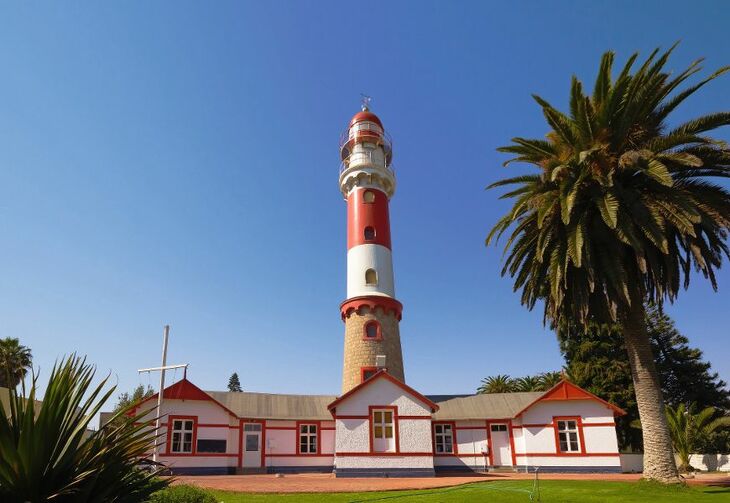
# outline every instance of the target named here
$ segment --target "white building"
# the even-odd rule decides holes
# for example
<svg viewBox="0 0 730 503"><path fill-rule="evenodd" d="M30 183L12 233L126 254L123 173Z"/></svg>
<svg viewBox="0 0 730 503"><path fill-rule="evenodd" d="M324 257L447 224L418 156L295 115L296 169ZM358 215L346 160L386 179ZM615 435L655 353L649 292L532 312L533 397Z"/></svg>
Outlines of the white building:
<svg viewBox="0 0 730 503"><path fill-rule="evenodd" d="M339 306L345 326L342 396L286 395L256 393L204 392L185 378L164 390L161 460L177 472L204 473L333 471L338 476L432 476L438 471L541 467L543 471L619 472L621 468L613 417L625 412L565 380L546 392L443 396L425 396L405 384L399 329L402 305L395 297L388 205L397 185L391 167L392 147L379 118L365 108L354 116L341 142L340 188L348 207L348 232L347 299ZM155 409L156 396L139 403L136 412Z"/></svg>

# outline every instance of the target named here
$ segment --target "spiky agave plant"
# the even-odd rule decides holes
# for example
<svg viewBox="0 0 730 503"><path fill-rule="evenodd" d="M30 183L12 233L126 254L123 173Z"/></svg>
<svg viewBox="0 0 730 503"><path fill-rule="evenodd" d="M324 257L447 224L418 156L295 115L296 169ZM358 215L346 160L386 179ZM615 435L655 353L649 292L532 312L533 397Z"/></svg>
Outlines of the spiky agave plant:
<svg viewBox="0 0 730 503"><path fill-rule="evenodd" d="M0 402L0 500L10 502L38 502L42 501L75 502L144 502L153 492L166 486L168 482L160 479L153 473L138 470L134 465L152 449L156 432L148 417L126 417L128 410L120 410L107 424L97 431L89 431L89 423L113 393L116 387L103 391L109 377L93 388L94 368L78 357L72 356L54 365L42 403L36 401L37 377L34 377L27 398L11 391L9 410L5 410Z"/></svg>
<svg viewBox="0 0 730 503"><path fill-rule="evenodd" d="M514 277L514 290L522 290L521 302L531 309L543 299L545 320L555 327L565 323L619 323L624 335L641 419L644 426L644 477L667 482L678 481L656 370L645 324L644 301L675 301L681 285L688 286L693 266L716 286L715 271L729 254L726 242L730 221L730 193L707 180L714 177L730 177L730 152L726 144L706 134L730 122L730 112L711 113L670 129L666 119L688 97L730 68L724 67L695 84L678 91L681 84L701 70L699 59L673 78L664 68L673 48L658 57L658 49L632 74L637 54L631 56L616 79L612 80L613 52L604 53L592 95L585 94L580 80L572 78L569 115L561 112L536 95L550 129L545 140L514 137L511 145L498 149L518 156L511 160L535 165L539 172L496 182L489 187L518 185L501 198L516 198L513 206L488 235L487 245L510 228L514 229L505 247L506 259L502 273Z"/></svg>

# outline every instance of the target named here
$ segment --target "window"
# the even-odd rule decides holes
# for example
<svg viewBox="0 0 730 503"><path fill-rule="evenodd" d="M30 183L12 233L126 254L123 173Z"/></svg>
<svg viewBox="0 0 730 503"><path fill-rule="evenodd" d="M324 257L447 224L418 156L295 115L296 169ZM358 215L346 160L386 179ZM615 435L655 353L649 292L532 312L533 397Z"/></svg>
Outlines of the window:
<svg viewBox="0 0 730 503"><path fill-rule="evenodd" d="M173 419L172 424L172 439L170 447L170 452L175 453L193 453L193 441L194 419L189 419L185 420L181 419Z"/></svg>
<svg viewBox="0 0 730 503"><path fill-rule="evenodd" d="M366 190L363 195L363 199L365 203L373 203L375 200L375 193L369 190Z"/></svg>
<svg viewBox="0 0 730 503"><path fill-rule="evenodd" d="M197 439L197 453L225 453L227 449L227 444L226 440L208 439Z"/></svg>
<svg viewBox="0 0 730 503"><path fill-rule="evenodd" d="M580 452L580 447L577 420L558 420L557 423L559 450L564 453L575 453Z"/></svg>
<svg viewBox="0 0 730 503"><path fill-rule="evenodd" d="M435 452L438 454L446 453L450 454L454 453L453 444L453 430L451 424L434 424L434 430Z"/></svg>
<svg viewBox="0 0 730 503"><path fill-rule="evenodd" d="M372 377L377 373L378 369L377 367L362 367L361 370L361 382L363 382Z"/></svg>
<svg viewBox="0 0 730 503"><path fill-rule="evenodd" d="M393 410L375 410L373 413L373 439L392 439L394 435Z"/></svg>
<svg viewBox="0 0 730 503"><path fill-rule="evenodd" d="M506 432L507 430L507 425L505 424L492 424L490 427L491 432Z"/></svg>
<svg viewBox="0 0 730 503"><path fill-rule="evenodd" d="M373 269L367 269L365 273L365 279L366 285L373 285L371 286L377 285L377 274L375 270Z"/></svg>
<svg viewBox="0 0 730 503"><path fill-rule="evenodd" d="M259 451L259 435L253 434L246 434L245 437L245 450L249 452L254 452Z"/></svg>
<svg viewBox="0 0 730 503"><path fill-rule="evenodd" d="M299 428L299 452L303 454L317 454L317 424L301 424Z"/></svg>
<svg viewBox="0 0 730 503"><path fill-rule="evenodd" d="M374 227L368 226L364 228L364 239L367 241L371 241L375 239L375 235L376 235Z"/></svg>
<svg viewBox="0 0 730 503"><path fill-rule="evenodd" d="M261 424L259 423L250 423L244 425L244 431L249 432L256 432L256 431L260 432L261 430Z"/></svg>
<svg viewBox="0 0 730 503"><path fill-rule="evenodd" d="M369 339L381 339L381 327L378 321L372 320L365 323L364 328L364 338Z"/></svg>

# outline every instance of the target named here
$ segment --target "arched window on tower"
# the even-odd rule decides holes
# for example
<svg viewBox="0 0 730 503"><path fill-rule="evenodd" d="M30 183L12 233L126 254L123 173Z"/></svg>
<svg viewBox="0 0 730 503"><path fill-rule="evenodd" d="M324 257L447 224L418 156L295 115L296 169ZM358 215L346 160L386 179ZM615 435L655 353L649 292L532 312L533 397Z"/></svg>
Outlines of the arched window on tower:
<svg viewBox="0 0 730 503"><path fill-rule="evenodd" d="M366 322L364 326L364 338L374 340L381 339L382 337L381 332L381 328L380 323L376 320L371 320Z"/></svg>
<svg viewBox="0 0 730 503"><path fill-rule="evenodd" d="M371 241L375 239L376 232L375 231L374 227L370 226L368 226L364 228L364 239L367 241Z"/></svg>
<svg viewBox="0 0 730 503"><path fill-rule="evenodd" d="M373 203L375 200L375 193L369 190L366 190L363 195L363 199L365 203Z"/></svg>
<svg viewBox="0 0 730 503"><path fill-rule="evenodd" d="M374 286L377 285L377 272L373 269L367 269L365 273L365 279L366 285Z"/></svg>

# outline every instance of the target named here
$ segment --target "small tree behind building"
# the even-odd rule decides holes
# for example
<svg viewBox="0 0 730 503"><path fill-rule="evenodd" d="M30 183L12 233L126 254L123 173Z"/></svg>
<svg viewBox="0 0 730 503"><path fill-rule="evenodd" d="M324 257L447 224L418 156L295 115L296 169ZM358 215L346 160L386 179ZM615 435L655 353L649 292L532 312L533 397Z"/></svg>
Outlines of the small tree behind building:
<svg viewBox="0 0 730 503"><path fill-rule="evenodd" d="M240 381L237 373L234 372L229 378L228 389L231 392L241 392L243 391L241 387Z"/></svg>

